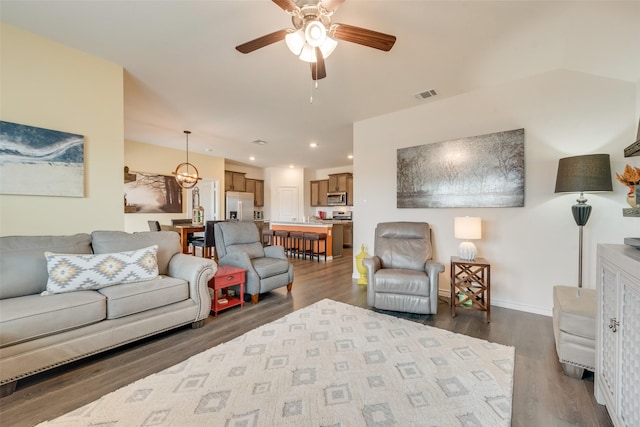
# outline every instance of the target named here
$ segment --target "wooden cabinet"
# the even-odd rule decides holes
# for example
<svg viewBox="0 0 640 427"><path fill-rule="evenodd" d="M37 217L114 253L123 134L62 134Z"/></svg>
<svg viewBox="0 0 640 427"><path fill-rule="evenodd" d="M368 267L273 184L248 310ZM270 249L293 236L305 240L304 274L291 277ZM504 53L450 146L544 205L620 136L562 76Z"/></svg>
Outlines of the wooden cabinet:
<svg viewBox="0 0 640 427"><path fill-rule="evenodd" d="M343 245L347 247L353 247L353 223L351 222L346 222L344 223L343 232Z"/></svg>
<svg viewBox="0 0 640 427"><path fill-rule="evenodd" d="M245 191L254 194L254 207L264 207L264 181L250 178L245 178Z"/></svg>
<svg viewBox="0 0 640 427"><path fill-rule="evenodd" d="M352 206L354 205L354 201L353 184L353 175L352 177L351 175L347 177L347 204L348 206Z"/></svg>
<svg viewBox="0 0 640 427"><path fill-rule="evenodd" d="M329 180L315 180L310 182L310 206L327 206L327 196L329 185Z"/></svg>
<svg viewBox="0 0 640 427"><path fill-rule="evenodd" d="M352 177L352 173L342 173L338 174L330 174L328 182L329 186L329 192L348 192L348 185L347 181L348 177Z"/></svg>
<svg viewBox="0 0 640 427"><path fill-rule="evenodd" d="M255 206L258 207L263 207L264 205L264 180L255 180L256 182L255 202Z"/></svg>
<svg viewBox="0 0 640 427"><path fill-rule="evenodd" d="M236 172L232 171L225 171L225 191L231 191L246 192L245 173Z"/></svg>
<svg viewBox="0 0 640 427"><path fill-rule="evenodd" d="M628 245L600 244L598 248L597 277L597 290L598 302L596 324L596 370L594 391L598 403L605 404L614 426L640 426L640 413L637 409L637 403L640 398L640 384L637 380L636 369L640 364L640 342L637 332L640 328L640 251Z"/></svg>

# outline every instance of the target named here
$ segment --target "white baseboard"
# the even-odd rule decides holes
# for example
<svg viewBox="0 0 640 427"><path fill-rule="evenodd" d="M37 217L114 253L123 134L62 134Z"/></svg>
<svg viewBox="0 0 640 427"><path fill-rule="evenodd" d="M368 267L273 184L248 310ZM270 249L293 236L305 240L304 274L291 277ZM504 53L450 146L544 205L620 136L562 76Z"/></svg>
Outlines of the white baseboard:
<svg viewBox="0 0 640 427"><path fill-rule="evenodd" d="M491 300L491 305L494 306L505 308L536 314L552 317L552 310L547 309L543 309L539 307L532 306L510 302L493 298ZM439 296L441 297L450 298L450 291L442 289L439 289Z"/></svg>

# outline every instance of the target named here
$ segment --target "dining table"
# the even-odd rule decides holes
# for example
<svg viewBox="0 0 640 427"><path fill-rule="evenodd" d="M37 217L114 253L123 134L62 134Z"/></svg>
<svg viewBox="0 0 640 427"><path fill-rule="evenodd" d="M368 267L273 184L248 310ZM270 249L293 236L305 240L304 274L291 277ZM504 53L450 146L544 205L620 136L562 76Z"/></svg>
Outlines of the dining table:
<svg viewBox="0 0 640 427"><path fill-rule="evenodd" d="M189 247L188 237L189 233L202 232L206 229L204 225L184 224L180 224L173 227L179 232L182 246L182 252L186 254L190 254Z"/></svg>

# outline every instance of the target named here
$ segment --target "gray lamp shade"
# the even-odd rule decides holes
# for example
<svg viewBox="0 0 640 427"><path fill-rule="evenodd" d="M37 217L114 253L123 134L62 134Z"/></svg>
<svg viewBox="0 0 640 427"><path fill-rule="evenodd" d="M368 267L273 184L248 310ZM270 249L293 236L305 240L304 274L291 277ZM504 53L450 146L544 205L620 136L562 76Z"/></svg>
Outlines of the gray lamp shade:
<svg viewBox="0 0 640 427"><path fill-rule="evenodd" d="M609 154L593 154L591 155L586 155L563 158L559 160L555 190L555 193L570 192L612 191L612 184L610 162Z"/></svg>

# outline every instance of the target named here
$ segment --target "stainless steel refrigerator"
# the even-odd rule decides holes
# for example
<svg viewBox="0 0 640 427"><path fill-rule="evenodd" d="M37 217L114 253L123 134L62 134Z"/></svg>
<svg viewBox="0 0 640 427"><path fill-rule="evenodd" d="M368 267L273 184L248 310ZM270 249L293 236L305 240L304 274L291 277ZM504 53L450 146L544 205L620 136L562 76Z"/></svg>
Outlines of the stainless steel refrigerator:
<svg viewBox="0 0 640 427"><path fill-rule="evenodd" d="M254 209L254 193L238 192L227 191L226 194L226 220L253 221Z"/></svg>

